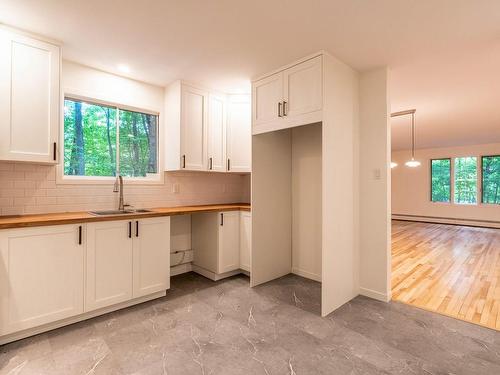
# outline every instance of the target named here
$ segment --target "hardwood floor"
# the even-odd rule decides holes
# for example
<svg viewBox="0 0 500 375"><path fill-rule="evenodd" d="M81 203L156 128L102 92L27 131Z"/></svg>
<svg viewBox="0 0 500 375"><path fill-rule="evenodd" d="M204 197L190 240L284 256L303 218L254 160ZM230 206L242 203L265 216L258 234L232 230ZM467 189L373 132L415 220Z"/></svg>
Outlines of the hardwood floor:
<svg viewBox="0 0 500 375"><path fill-rule="evenodd" d="M500 229L493 229L437 224L397 221L392 222L392 299L456 318L500 330Z"/></svg>

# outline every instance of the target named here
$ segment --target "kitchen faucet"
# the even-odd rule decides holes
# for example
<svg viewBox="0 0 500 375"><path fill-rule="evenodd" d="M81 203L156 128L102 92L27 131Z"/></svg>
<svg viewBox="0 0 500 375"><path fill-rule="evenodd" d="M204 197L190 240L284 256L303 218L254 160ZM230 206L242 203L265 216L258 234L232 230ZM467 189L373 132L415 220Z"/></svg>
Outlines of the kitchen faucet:
<svg viewBox="0 0 500 375"><path fill-rule="evenodd" d="M124 211L124 207L123 188L123 178L120 174L115 180L113 192L119 192L119 201L118 210L120 211Z"/></svg>

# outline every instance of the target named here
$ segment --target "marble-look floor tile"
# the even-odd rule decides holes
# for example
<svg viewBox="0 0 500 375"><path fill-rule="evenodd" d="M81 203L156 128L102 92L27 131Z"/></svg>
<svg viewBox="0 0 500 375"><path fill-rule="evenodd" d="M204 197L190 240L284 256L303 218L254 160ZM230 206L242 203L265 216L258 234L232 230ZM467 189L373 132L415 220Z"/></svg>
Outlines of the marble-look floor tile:
<svg viewBox="0 0 500 375"><path fill-rule="evenodd" d="M165 297L3 346L0 351L0 375L42 374L171 375L303 375L317 374L334 375L360 374L485 375L500 374L500 338L498 332L397 303L384 303L359 296L324 319L320 317L321 284L291 274L255 288L250 288L248 278L240 275L216 283L193 273L172 277L170 289Z"/></svg>

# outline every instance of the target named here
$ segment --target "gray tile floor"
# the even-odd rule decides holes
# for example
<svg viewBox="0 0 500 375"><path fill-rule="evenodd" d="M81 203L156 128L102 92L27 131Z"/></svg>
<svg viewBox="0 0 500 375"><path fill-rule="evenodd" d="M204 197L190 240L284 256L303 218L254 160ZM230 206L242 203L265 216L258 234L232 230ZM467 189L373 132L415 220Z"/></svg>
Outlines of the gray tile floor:
<svg viewBox="0 0 500 375"><path fill-rule="evenodd" d="M183 374L261 374L265 375L292 374L440 374L500 375L500 332L491 330L397 303L386 304L360 296L326 318L319 317L320 284L291 275L253 289L249 288L247 277L239 276L215 283L193 273L172 278L172 287L163 298L4 346L0 350L0 374Z"/></svg>

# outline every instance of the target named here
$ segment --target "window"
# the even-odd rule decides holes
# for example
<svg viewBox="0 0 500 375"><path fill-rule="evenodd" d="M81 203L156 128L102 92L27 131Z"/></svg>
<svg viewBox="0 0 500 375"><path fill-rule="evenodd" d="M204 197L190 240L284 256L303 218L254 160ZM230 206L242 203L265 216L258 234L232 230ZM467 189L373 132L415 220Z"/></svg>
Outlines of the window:
<svg viewBox="0 0 500 375"><path fill-rule="evenodd" d="M158 115L129 110L114 106L106 105L66 97L64 103L64 176L71 176L112 177L118 175L142 178L158 173Z"/></svg>
<svg viewBox="0 0 500 375"><path fill-rule="evenodd" d="M451 202L451 159L436 159L431 161L431 198L432 202Z"/></svg>
<svg viewBox="0 0 500 375"><path fill-rule="evenodd" d="M493 204L500 204L500 155L495 156L486 156L482 157L481 163L482 167L482 203Z"/></svg>
<svg viewBox="0 0 500 375"><path fill-rule="evenodd" d="M477 204L477 157L460 157L455 159L454 167L455 171L454 175L455 177L455 188L454 201L458 204Z"/></svg>

